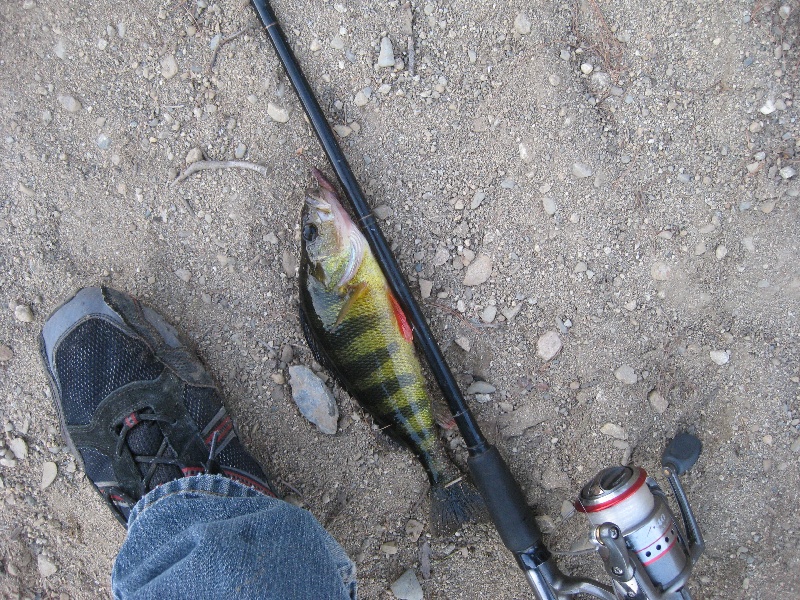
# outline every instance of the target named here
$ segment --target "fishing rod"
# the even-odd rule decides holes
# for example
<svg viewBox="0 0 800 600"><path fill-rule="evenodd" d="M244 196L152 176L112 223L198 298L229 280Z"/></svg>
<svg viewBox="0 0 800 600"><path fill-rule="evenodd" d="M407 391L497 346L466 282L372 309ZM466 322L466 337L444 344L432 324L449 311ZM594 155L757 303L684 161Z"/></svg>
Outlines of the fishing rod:
<svg viewBox="0 0 800 600"><path fill-rule="evenodd" d="M560 571L546 545L522 490L499 451L486 440L472 414L439 348L423 314L380 229L350 166L267 0L251 1L333 168L364 234L393 292L413 326L416 340L445 399L468 449L470 473L486 504L492 520L506 547L513 553L529 584L540 600L556 600L584 592L606 600L621 598L659 599L686 598L681 590L702 548L702 538L677 476L697 460L701 449L678 435L668 449L673 449L665 472L679 501L688 540L673 534L670 548L678 549L667 555L659 543L659 558L651 560L653 577L631 548L641 547L643 537L640 530L651 522L674 524L674 519L657 485L640 469L612 467L623 471L602 472L583 489L578 509L586 513L592 523L599 518L602 522L593 530L596 548L613 580L612 587L586 578L568 576ZM622 527L604 519L608 515L628 518ZM636 500L637 517L633 518L623 508L632 506L632 500Z"/></svg>

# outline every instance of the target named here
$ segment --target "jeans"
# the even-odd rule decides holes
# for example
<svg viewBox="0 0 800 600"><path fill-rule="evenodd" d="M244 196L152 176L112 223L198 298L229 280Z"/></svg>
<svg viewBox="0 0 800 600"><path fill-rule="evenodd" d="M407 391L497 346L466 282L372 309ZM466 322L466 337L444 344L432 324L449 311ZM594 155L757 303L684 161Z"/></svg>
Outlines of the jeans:
<svg viewBox="0 0 800 600"><path fill-rule="evenodd" d="M340 546L307 511L270 497L220 475L199 475L174 480L155 488L137 503L129 518L127 536L115 562L112 574L113 597L120 599L218 598L259 599L356 599L355 567Z"/></svg>

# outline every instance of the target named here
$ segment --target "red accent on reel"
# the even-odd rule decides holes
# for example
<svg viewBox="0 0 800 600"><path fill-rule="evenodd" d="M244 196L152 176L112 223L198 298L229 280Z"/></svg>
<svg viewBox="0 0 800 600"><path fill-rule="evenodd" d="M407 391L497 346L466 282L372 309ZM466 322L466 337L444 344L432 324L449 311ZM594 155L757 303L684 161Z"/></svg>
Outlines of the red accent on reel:
<svg viewBox="0 0 800 600"><path fill-rule="evenodd" d="M578 499L574 504L576 510L583 513L595 513L612 507L624 501L638 491L645 482L647 477L647 473L644 469L640 469L640 473L639 477L634 484L627 491L616 497L606 502L592 506L583 506Z"/></svg>

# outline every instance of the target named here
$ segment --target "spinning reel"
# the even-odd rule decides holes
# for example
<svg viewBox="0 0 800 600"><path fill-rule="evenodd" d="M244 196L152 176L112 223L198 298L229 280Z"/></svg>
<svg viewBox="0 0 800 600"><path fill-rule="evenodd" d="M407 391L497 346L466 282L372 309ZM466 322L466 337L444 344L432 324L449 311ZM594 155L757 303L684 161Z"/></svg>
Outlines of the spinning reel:
<svg viewBox="0 0 800 600"><path fill-rule="evenodd" d="M662 472L671 486L683 520L682 530L657 483L641 468L633 466L617 466L603 469L583 487L574 505L577 511L585 514L592 526L588 538L589 547L595 549L611 579L611 586L587 579L566 576L557 569L550 558L526 572L530 584L541 599L563 599L582 593L608 600L689 600L690 596L686 586L694 564L703 552L704 543L695 518L678 477L689 469L697 460L701 451L701 442L690 434L682 433L670 442L662 457Z"/></svg>

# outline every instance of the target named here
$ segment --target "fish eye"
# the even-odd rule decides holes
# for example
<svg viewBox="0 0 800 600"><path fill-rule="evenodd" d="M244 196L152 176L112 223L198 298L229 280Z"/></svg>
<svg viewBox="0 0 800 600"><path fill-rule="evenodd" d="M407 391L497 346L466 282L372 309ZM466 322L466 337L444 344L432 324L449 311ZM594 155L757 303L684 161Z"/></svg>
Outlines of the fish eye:
<svg viewBox="0 0 800 600"><path fill-rule="evenodd" d="M306 224L303 229L302 233L303 239L307 242L312 242L316 239L318 235L318 231L316 225L312 224Z"/></svg>

